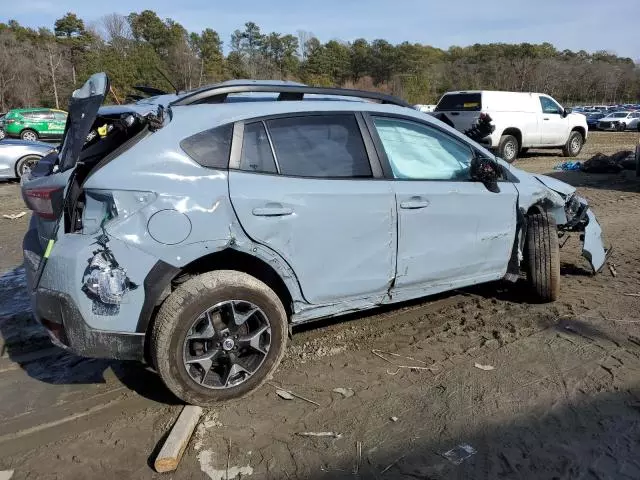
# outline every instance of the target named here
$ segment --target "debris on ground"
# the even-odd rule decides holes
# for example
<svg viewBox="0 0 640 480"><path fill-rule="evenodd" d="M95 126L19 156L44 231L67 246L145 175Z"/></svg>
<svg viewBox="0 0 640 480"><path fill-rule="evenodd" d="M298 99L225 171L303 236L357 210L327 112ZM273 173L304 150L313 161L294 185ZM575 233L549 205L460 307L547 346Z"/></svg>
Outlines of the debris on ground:
<svg viewBox="0 0 640 480"><path fill-rule="evenodd" d="M407 454L404 454L398 458L393 462L383 469L380 473L380 475L383 475L385 473L395 465L399 463L401 460L405 458Z"/></svg>
<svg viewBox="0 0 640 480"><path fill-rule="evenodd" d="M316 402L294 392L289 390L286 390L272 383L268 382L268 386L269 385L275 388L276 388L276 393L283 398L289 400L289 398L285 398L277 392L282 392L283 394L292 396L298 398L307 402L315 405L319 407L321 406L320 404Z"/></svg>
<svg viewBox="0 0 640 480"><path fill-rule="evenodd" d="M624 170L636 170L636 162L635 154L629 150L623 150L611 155L606 155L602 153L597 153L585 162L573 161L568 161L562 162L554 166L554 170L571 171L582 171L588 173L618 173Z"/></svg>
<svg viewBox="0 0 640 480"><path fill-rule="evenodd" d="M341 388L335 388L334 387L333 392L340 394L345 398L348 398L354 396L354 390L350 388L345 388L339 387Z"/></svg>
<svg viewBox="0 0 640 480"><path fill-rule="evenodd" d="M640 297L640 293L628 293L624 294L625 296L636 297Z"/></svg>
<svg viewBox="0 0 640 480"><path fill-rule="evenodd" d="M611 263L608 263L608 267L611 273L614 278L618 276L617 275L616 265Z"/></svg>
<svg viewBox="0 0 640 480"><path fill-rule="evenodd" d="M163 446L154 463L155 470L160 473L174 471L177 467L202 414L202 408L197 406L187 405L183 409L171 430Z"/></svg>
<svg viewBox="0 0 640 480"><path fill-rule="evenodd" d="M297 435L305 437L328 437L336 439L340 439L343 435L338 433L332 432L299 432Z"/></svg>
<svg viewBox="0 0 640 480"><path fill-rule="evenodd" d="M8 470L4 471L0 471L0 480L10 480L12 477L14 473L14 471L12 470Z"/></svg>
<svg viewBox="0 0 640 480"><path fill-rule="evenodd" d="M434 367L403 365L399 365L386 358L385 355L406 359L415 362L421 363L426 366L426 362L414 358L380 350L375 349L371 350L374 355L397 368L395 372L391 372L387 369L387 374L392 375L397 375L401 369L419 370L438 371L438 367Z"/></svg>
<svg viewBox="0 0 640 480"><path fill-rule="evenodd" d="M461 444L446 452L441 455L455 465L460 465L464 461L478 452L471 446L467 444Z"/></svg>
<svg viewBox="0 0 640 480"><path fill-rule="evenodd" d="M390 417L390 420L395 423L396 422L400 419L399 418L394 416Z"/></svg>
<svg viewBox="0 0 640 480"><path fill-rule="evenodd" d="M474 364L475 368L486 371L490 371L495 369L495 367L490 365L484 365L477 363Z"/></svg>
<svg viewBox="0 0 640 480"><path fill-rule="evenodd" d="M356 462L353 469L353 475L358 475L362 459L362 442L358 441L356 443Z"/></svg>
<svg viewBox="0 0 640 480"><path fill-rule="evenodd" d="M278 389L277 388L276 393L277 395L283 399L288 400L294 400L295 398L292 394L287 391Z"/></svg>
<svg viewBox="0 0 640 480"><path fill-rule="evenodd" d="M15 220L20 218L26 215L26 211L25 213L24 211L16 214L4 214L3 217L4 218L11 220Z"/></svg>

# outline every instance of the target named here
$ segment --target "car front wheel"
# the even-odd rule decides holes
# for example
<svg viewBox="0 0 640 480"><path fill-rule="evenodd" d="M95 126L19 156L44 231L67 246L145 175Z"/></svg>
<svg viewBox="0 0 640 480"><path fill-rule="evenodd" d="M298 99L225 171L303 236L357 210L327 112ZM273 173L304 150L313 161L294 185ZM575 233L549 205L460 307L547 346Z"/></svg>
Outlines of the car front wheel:
<svg viewBox="0 0 640 480"><path fill-rule="evenodd" d="M21 178L30 172L37 164L41 157L37 155L28 155L21 158L16 164L15 170L17 178Z"/></svg>
<svg viewBox="0 0 640 480"><path fill-rule="evenodd" d="M526 255L526 268L527 282L539 301L544 302L551 302L556 300L559 294L560 276L559 246L556 222L545 213L530 215L527 220Z"/></svg>
<svg viewBox="0 0 640 480"><path fill-rule="evenodd" d="M287 340L287 315L280 299L266 284L251 276L241 272L226 270L220 270L202 274L180 285L167 299L159 310L151 336L151 353L153 362L166 386L179 398L188 403L201 406L213 406L223 401L241 397L254 391L269 379L279 364L285 352Z"/></svg>

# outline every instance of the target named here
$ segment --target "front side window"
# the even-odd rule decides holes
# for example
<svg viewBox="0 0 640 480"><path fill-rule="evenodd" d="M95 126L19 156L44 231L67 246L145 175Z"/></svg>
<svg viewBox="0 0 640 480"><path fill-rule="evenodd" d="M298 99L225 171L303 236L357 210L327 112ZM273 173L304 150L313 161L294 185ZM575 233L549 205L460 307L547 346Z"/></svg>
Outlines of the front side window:
<svg viewBox="0 0 640 480"><path fill-rule="evenodd" d="M365 178L373 175L358 124L354 115L324 115L275 119L266 121L281 174L286 175L325 178Z"/></svg>
<svg viewBox="0 0 640 480"><path fill-rule="evenodd" d="M56 121L65 122L66 122L67 116L67 114L62 112L54 112L54 117Z"/></svg>
<svg viewBox="0 0 640 480"><path fill-rule="evenodd" d="M384 117L374 117L374 123L392 169L395 178L400 179L423 180L464 180L469 179L469 167L473 154L469 147L437 129L407 120Z"/></svg>
<svg viewBox="0 0 640 480"><path fill-rule="evenodd" d="M541 104L543 113L548 114L561 114L562 110L556 102L550 98L541 96L540 99Z"/></svg>

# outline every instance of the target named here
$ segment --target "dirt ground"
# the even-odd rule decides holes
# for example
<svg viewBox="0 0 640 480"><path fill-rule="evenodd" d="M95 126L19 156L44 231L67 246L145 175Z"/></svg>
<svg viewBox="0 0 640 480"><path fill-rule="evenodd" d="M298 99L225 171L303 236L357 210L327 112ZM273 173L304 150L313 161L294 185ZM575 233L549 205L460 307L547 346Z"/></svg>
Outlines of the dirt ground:
<svg viewBox="0 0 640 480"><path fill-rule="evenodd" d="M206 411L176 473L163 476L151 468L160 442L181 409L152 372L137 364L76 358L51 346L30 318L28 300L23 284L20 243L28 218L0 222L0 478L29 479L133 478L212 479L262 478L481 479L640 479L640 247L640 182L631 171L602 175L552 171L562 159L555 152L535 151L516 163L525 170L547 173L574 185L590 202L614 251L609 261L616 267L594 277L579 254L579 238L571 237L562 250L562 280L560 300L548 305L530 304L523 286L493 283L395 307L305 327L294 332L286 358L272 381L314 402L281 399L268 384L252 396ZM634 148L639 136L633 133L594 133L579 159L583 160L597 152L611 153ZM16 184L0 185L0 214L24 211ZM331 437L302 437L301 432L333 432ZM411 370L397 365L433 367L428 370Z"/></svg>

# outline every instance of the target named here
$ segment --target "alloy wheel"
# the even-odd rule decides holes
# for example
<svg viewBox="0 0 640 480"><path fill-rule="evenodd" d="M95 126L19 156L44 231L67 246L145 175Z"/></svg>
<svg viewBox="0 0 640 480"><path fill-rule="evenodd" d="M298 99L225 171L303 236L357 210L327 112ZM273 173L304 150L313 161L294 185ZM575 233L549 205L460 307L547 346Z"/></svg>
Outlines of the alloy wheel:
<svg viewBox="0 0 640 480"><path fill-rule="evenodd" d="M271 337L271 325L268 318L261 309L249 301L239 300L229 300L215 305L196 318L188 332L183 345L183 364L191 379L201 386L212 389L225 389L240 385L257 372L264 362L270 349Z"/></svg>

